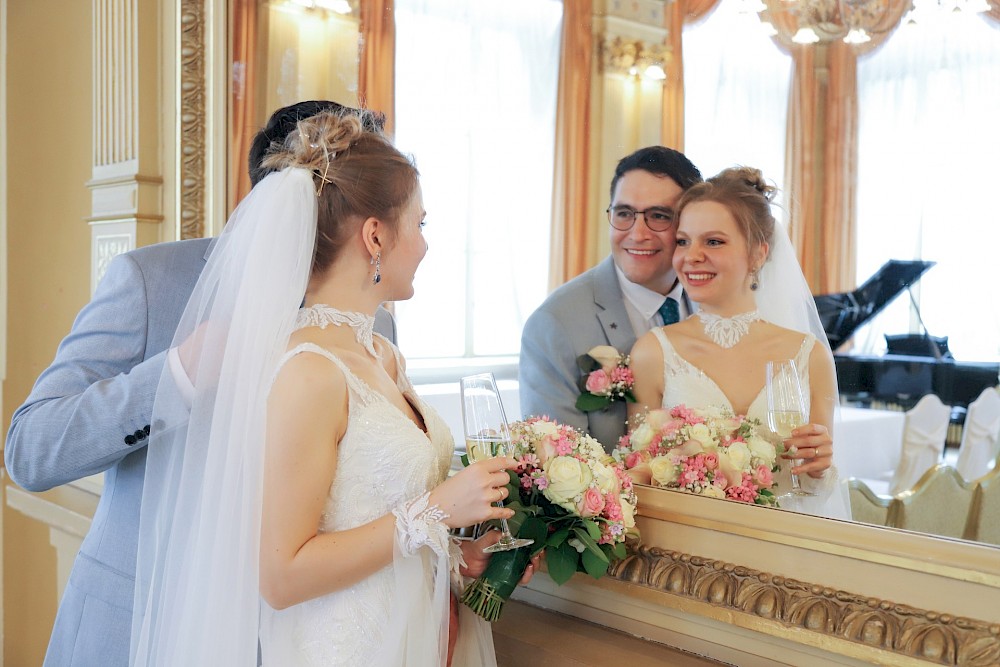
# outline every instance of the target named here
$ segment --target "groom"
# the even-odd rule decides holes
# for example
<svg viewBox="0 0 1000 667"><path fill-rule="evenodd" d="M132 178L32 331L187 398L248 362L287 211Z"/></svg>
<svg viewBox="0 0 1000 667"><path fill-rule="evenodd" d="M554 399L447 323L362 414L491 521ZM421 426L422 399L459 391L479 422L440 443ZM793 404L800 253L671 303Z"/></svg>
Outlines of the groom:
<svg viewBox="0 0 1000 667"><path fill-rule="evenodd" d="M6 442L5 461L12 480L30 491L40 491L105 471L103 492L90 528L74 564L60 606L44 663L46 667L73 665L124 667L128 664L139 517L148 438L154 397L178 320L212 248L212 239L196 239L144 247L114 258L89 304L80 312L69 335L63 340L51 365L40 376L27 400L14 414ZM334 102L310 100L277 110L254 139L249 154L249 172L254 185L270 172L260 164L272 145L280 144L300 119L343 106ZM395 324L389 312L379 310L374 327L395 343Z"/></svg>
<svg viewBox="0 0 1000 667"><path fill-rule="evenodd" d="M626 430L626 407L619 400L603 410L585 413L575 407L583 374L576 359L598 345L609 345L628 355L637 338L652 328L680 320L692 313L692 305L683 293L672 266L676 227L673 210L683 192L703 179L698 169L680 152L658 145L640 149L620 160L612 177L608 213L611 255L600 264L556 289L528 319L522 333L519 369L520 406L523 415L546 415L592 435L610 452Z"/></svg>

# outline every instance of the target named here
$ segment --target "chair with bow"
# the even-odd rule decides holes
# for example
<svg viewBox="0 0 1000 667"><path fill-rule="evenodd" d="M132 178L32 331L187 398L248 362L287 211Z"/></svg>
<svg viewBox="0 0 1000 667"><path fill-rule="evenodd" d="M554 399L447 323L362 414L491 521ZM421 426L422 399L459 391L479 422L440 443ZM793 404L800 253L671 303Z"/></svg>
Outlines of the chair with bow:
<svg viewBox="0 0 1000 667"><path fill-rule="evenodd" d="M1000 392L995 388L987 388L969 405L960 446L956 467L960 475L969 482L983 476L993 468L998 454L998 439L1000 439Z"/></svg>
<svg viewBox="0 0 1000 667"><path fill-rule="evenodd" d="M849 478L847 482L852 519L860 522L882 526L887 525L888 512L892 498L880 496L873 492L863 480L856 478Z"/></svg>
<svg viewBox="0 0 1000 667"><path fill-rule="evenodd" d="M893 475L888 494L897 495L911 488L927 470L936 465L942 458L952 408L943 404L936 395L929 394L921 398L913 408L907 411L904 426L900 461Z"/></svg>
<svg viewBox="0 0 1000 667"><path fill-rule="evenodd" d="M927 471L911 489L900 494L891 502L887 520L888 526L948 537L961 538L966 534L969 515L977 485L966 483L951 466L937 464Z"/></svg>
<svg viewBox="0 0 1000 667"><path fill-rule="evenodd" d="M976 483L976 490L964 538L993 545L1000 545L1000 465L984 476L979 478Z"/></svg>

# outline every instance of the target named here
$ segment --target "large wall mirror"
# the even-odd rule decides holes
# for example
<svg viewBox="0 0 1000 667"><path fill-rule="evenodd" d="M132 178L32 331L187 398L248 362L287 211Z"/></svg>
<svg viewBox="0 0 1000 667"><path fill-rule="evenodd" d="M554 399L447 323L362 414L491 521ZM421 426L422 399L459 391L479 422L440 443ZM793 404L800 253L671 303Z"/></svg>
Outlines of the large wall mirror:
<svg viewBox="0 0 1000 667"><path fill-rule="evenodd" d="M333 99L350 104L358 103L359 23L359 3L355 0L229 0L230 24L229 150L227 164L230 207L249 187L243 175L248 140L273 109L303 99ZM934 186L934 171L966 164L961 141L949 144L949 164L927 165L928 180L912 183L912 196L919 196L922 189ZM518 192L481 192L480 210L509 205L520 200ZM961 271L970 285L986 286L991 267L986 262L964 265ZM595 200L606 198L604 177L612 167L613 161L588 171L587 165L581 165L580 179L589 179L588 173L597 172ZM605 94L619 95L621 104L646 104L640 83L627 95L605 80ZM450 165L418 152L415 157L424 171L448 172ZM890 246L880 245L877 252L867 247L858 253L870 265L876 255L886 261L897 257ZM449 110L449 100L461 98L461 83L455 80L451 94L443 98L428 93L428 103ZM759 507L760 523L779 521L780 511ZM971 502L973 490L956 483L951 486L962 502ZM507 333L510 345L494 344L497 353L516 348L516 331ZM443 143L456 139L432 129L429 141ZM631 137L636 144L648 143L648 125L640 125L645 129ZM909 312L908 295L903 291L893 307ZM605 235L603 218L594 221L594 236ZM607 155L619 155L632 149L629 145L620 150L614 146L605 149ZM946 329L932 332L959 338L963 331ZM918 524L931 533L936 521L932 518ZM425 196L433 220L434 203L426 191ZM536 96L556 94L551 90L532 90ZM716 108L739 105L718 99ZM717 502L709 499L694 499L694 505ZM923 280L932 283L937 279L933 270ZM907 328L909 315L895 316ZM883 521L877 514L866 519L876 524ZM902 417L891 426L900 434ZM899 138L901 142L922 140L915 136ZM998 228L995 212L989 227ZM961 537L961 531L948 533L950 538ZM610 120L604 118L601 125L607 130ZM969 237L965 242L975 245L979 241ZM544 193L540 201L546 202L551 198ZM531 161L522 155L519 162ZM972 302L962 308L977 307ZM953 300L948 307L958 307Z"/></svg>

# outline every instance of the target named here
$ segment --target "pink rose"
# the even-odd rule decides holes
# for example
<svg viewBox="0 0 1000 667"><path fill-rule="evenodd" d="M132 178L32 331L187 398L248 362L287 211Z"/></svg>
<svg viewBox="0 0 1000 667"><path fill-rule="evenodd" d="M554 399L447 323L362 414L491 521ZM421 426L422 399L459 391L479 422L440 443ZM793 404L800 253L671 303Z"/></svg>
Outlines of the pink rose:
<svg viewBox="0 0 1000 667"><path fill-rule="evenodd" d="M764 488L769 488L773 483L773 476L770 468L764 465L758 465L755 474L756 481Z"/></svg>
<svg viewBox="0 0 1000 667"><path fill-rule="evenodd" d="M605 502L604 495L596 487L589 487L583 494L577 506L577 511L580 516L585 518L589 517L598 516L603 510L605 506Z"/></svg>
<svg viewBox="0 0 1000 667"><path fill-rule="evenodd" d="M611 380L607 373L601 368L590 373L587 378L585 387L587 391L597 395L606 395L610 392Z"/></svg>
<svg viewBox="0 0 1000 667"><path fill-rule="evenodd" d="M704 465L706 469L712 471L717 469L719 464L718 455L714 452L706 452L703 456Z"/></svg>
<svg viewBox="0 0 1000 667"><path fill-rule="evenodd" d="M626 468L634 468L649 458L648 451L635 451L626 456L625 463Z"/></svg>
<svg viewBox="0 0 1000 667"><path fill-rule="evenodd" d="M555 443L553 441L552 436L546 435L538 442L535 448L535 452L538 460L538 465L539 467L543 466L549 459L553 458L557 455Z"/></svg>

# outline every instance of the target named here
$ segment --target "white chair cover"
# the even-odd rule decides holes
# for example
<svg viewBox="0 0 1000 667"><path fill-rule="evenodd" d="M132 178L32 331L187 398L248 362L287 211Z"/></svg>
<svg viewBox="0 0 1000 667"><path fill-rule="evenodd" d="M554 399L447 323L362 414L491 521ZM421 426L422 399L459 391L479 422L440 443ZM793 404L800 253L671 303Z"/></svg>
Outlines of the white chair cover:
<svg viewBox="0 0 1000 667"><path fill-rule="evenodd" d="M906 415L900 461L893 476L889 491L892 496L912 488L924 473L938 463L942 457L951 412L951 408L943 404L936 395L928 394L923 397Z"/></svg>
<svg viewBox="0 0 1000 667"><path fill-rule="evenodd" d="M961 476L968 481L978 479L991 470L998 455L998 439L1000 439L1000 391L991 387L984 390L977 399L969 405L957 461L956 468Z"/></svg>

